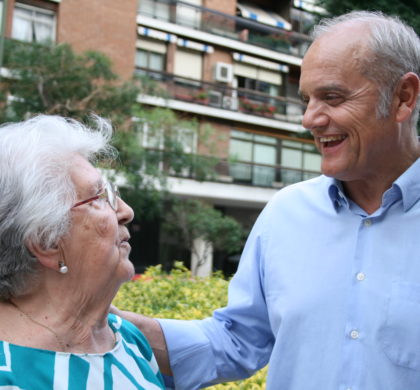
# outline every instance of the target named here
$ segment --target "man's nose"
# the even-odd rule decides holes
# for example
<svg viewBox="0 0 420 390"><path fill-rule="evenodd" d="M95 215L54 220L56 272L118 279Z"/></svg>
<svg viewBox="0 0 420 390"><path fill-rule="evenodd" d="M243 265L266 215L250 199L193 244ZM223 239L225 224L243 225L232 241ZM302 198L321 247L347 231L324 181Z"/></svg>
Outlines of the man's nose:
<svg viewBox="0 0 420 390"><path fill-rule="evenodd" d="M305 112L303 116L302 124L304 128L311 131L316 128L323 128L327 126L329 121L327 114L323 110L323 105L317 102L313 102L309 101L307 105Z"/></svg>

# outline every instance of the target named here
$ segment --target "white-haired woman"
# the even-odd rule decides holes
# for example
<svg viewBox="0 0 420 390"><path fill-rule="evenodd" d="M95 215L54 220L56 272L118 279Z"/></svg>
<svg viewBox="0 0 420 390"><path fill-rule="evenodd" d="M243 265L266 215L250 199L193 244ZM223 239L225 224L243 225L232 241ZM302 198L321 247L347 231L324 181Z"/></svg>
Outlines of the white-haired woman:
<svg viewBox="0 0 420 390"><path fill-rule="evenodd" d="M115 187L106 181L99 170L92 165L99 155L113 156L113 150L108 144L112 132L111 125L97 117L95 130L90 129L75 121L55 116L40 115L24 122L0 126L0 388L41 390L54 389L122 389L163 389L164 385L150 346L142 334L130 323L108 312L112 300L121 284L133 277L134 269L129 259L130 247L128 243L129 234L125 225L133 219L133 210L121 200Z"/></svg>

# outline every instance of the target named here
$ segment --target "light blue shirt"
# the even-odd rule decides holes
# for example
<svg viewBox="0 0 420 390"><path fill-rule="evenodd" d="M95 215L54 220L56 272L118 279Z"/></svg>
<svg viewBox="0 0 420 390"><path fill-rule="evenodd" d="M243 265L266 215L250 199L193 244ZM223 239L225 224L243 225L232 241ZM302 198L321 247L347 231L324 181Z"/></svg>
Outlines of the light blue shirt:
<svg viewBox="0 0 420 390"><path fill-rule="evenodd" d="M373 215L368 215L344 195L340 183L324 176L284 188L270 201L257 220L244 250L238 270L230 285L228 307L215 311L214 317L201 321L160 320L167 342L177 390L191 390L218 382L246 377L270 362L266 390L420 390L420 158L384 193L381 206Z"/></svg>

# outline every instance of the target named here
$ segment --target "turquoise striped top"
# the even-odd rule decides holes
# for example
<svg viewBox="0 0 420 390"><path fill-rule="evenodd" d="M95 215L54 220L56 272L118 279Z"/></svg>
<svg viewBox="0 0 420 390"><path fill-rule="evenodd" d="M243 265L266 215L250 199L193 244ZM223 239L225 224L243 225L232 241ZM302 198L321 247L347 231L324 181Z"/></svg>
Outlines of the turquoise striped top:
<svg viewBox="0 0 420 390"><path fill-rule="evenodd" d="M109 314L108 319L109 325L115 333L117 342L113 350L102 354L81 354L52 351L15 345L4 341L0 341L0 390L114 390L161 390L165 388L161 374L151 348L143 334L132 324L113 314Z"/></svg>

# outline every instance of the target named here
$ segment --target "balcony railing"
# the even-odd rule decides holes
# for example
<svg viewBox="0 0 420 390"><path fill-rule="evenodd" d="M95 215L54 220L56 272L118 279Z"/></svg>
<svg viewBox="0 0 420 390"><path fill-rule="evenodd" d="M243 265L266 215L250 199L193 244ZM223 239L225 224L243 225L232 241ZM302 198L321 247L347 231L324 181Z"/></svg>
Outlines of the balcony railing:
<svg viewBox="0 0 420 390"><path fill-rule="evenodd" d="M245 42L268 49L282 52L301 57L303 56L311 40L308 36L300 33L285 30L281 28L274 27L241 17L230 15L204 7L198 6L181 1L173 0L141 0L139 4L139 14L171 23L195 29L217 35Z"/></svg>
<svg viewBox="0 0 420 390"><path fill-rule="evenodd" d="M163 72L154 71L144 68L137 68L136 73L144 78L144 93L153 95L157 94L167 98L179 100L237 112L281 120L294 123L300 123L305 106L300 100L296 99L270 95L253 90L241 88L233 88L224 84L207 82L190 79Z"/></svg>

